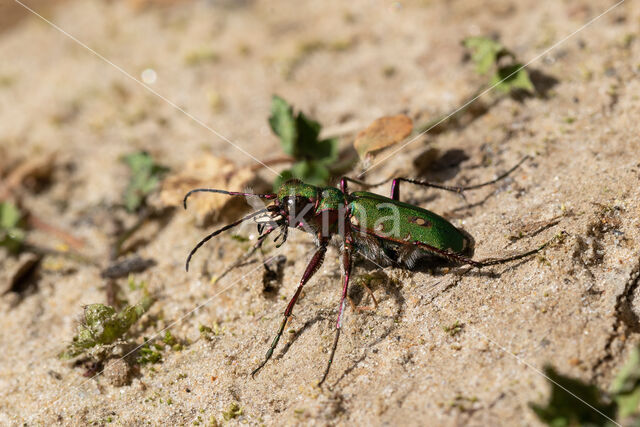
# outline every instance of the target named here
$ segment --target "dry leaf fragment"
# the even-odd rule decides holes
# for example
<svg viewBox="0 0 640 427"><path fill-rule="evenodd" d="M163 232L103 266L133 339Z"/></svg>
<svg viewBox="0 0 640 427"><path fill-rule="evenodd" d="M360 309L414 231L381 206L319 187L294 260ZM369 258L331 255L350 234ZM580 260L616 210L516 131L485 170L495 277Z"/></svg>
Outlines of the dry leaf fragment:
<svg viewBox="0 0 640 427"><path fill-rule="evenodd" d="M361 158L368 156L373 155L378 151L395 144L401 141L409 135L413 128L413 123L411 119L404 115L395 115L382 117L375 120L365 129L358 133L354 142L354 146Z"/></svg>
<svg viewBox="0 0 640 427"><path fill-rule="evenodd" d="M23 184L31 180L41 180L48 179L53 172L56 156L55 152L28 158L20 163L12 170L8 174L0 183L0 201L9 197L13 191Z"/></svg>
<svg viewBox="0 0 640 427"><path fill-rule="evenodd" d="M3 295L8 292L21 288L21 281L29 276L29 275L37 265L42 257L32 253L23 253L17 258L6 258L0 266L2 267L2 273L0 273L0 295Z"/></svg>
<svg viewBox="0 0 640 427"><path fill-rule="evenodd" d="M188 162L181 171L168 176L163 182L160 194L160 200L162 207L177 206L182 206L183 198L188 191L195 188L213 188L234 191L241 191L249 186L257 184L257 174L251 167L240 167L230 160L226 158L205 154ZM204 226L207 222L235 217L240 209L246 205L242 198L228 196L223 194L208 193L195 195L189 199L189 209L195 211L196 223L200 226Z"/></svg>

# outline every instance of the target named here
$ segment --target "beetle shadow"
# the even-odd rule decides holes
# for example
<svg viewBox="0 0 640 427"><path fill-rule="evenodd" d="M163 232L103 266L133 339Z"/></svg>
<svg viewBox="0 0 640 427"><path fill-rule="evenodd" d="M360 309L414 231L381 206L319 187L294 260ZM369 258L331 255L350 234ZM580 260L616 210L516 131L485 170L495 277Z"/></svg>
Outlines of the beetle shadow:
<svg viewBox="0 0 640 427"><path fill-rule="evenodd" d="M539 97L543 99L547 99L550 97L551 91L559 82L559 80L553 76L545 73L537 69L532 68L528 71L530 80L534 88L533 93L525 90L512 90L510 96L516 101L522 103L530 98Z"/></svg>
<svg viewBox="0 0 640 427"><path fill-rule="evenodd" d="M467 211L477 207L481 206L496 195L499 191L492 191L483 198L475 202L465 204L454 208L444 213L442 216L450 220L456 219L460 219L464 218L468 216Z"/></svg>
<svg viewBox="0 0 640 427"><path fill-rule="evenodd" d="M404 314L406 303L405 299L401 291L402 287L398 281L392 279L383 270L379 270L374 274L381 279L375 281L376 285L372 286L373 280L369 285L372 291L379 288L384 289L384 295L390 296L394 301L395 309L392 315L388 316L378 316L379 319L386 320L390 320L387 325L380 330L378 336L374 340L367 343L367 347L373 347L389 337L398 327L395 319L400 318ZM334 387L350 374L353 370L357 368L358 364L368 356L368 352L366 352L356 359L349 367L344 370L340 376L329 388ZM368 313L373 316L380 311L373 311ZM387 298L382 298L379 303L384 302ZM366 313L356 313L356 315L361 315Z"/></svg>
<svg viewBox="0 0 640 427"><path fill-rule="evenodd" d="M454 262L434 256L429 256L420 261L411 271L418 273L426 274L433 277L442 277L453 274L455 275L462 276L470 275L474 277L494 278L499 278L502 273L497 273L493 271L475 269L477 268L471 266Z"/></svg>
<svg viewBox="0 0 640 427"><path fill-rule="evenodd" d="M325 316L321 313L317 313L313 318L309 319L298 329L291 335L289 339L286 343L282 348L279 353L274 359L279 360L283 358L294 344L302 335L305 331L318 322L324 320Z"/></svg>
<svg viewBox="0 0 640 427"><path fill-rule="evenodd" d="M129 228L119 232L111 249L111 257L114 261L119 257L126 254L133 253L151 243L158 236L159 232L166 228L175 214L176 209L173 207L168 207L159 210L155 210L140 214L136 224ZM138 233L139 230L148 227L152 229Z"/></svg>
<svg viewBox="0 0 640 427"><path fill-rule="evenodd" d="M379 269L375 274L377 280L374 282L384 289L385 295L389 295L394 299L397 310L393 316L383 316L386 318L390 317L395 318L400 317L404 313L405 299L401 292L401 286L396 286L396 282L390 279L388 275ZM332 310L331 313L320 312L310 319L305 322L300 328L295 331L275 358L277 360L283 358L295 343L310 327L319 322L330 318L330 316L335 314ZM397 327L394 321L390 326L384 329L381 335L373 344L374 345L385 339ZM378 285L374 286L370 283L369 285L372 291L378 288ZM331 332L336 332L333 328ZM356 313L359 314L366 314L364 313Z"/></svg>
<svg viewBox="0 0 640 427"><path fill-rule="evenodd" d="M461 164L470 158L462 149L449 149L440 155L439 150L433 148L429 148L417 156L413 162L414 167L417 171L415 178L416 179L438 183L448 181L456 177L461 172ZM439 192L429 192L428 198L418 200L421 204L434 200Z"/></svg>

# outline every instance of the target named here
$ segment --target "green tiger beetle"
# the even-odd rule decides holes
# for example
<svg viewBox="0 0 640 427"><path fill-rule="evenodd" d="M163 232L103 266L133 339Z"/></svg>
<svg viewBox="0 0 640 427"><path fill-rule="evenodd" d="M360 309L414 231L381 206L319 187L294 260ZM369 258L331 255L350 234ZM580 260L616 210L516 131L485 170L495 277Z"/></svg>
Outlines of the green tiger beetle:
<svg viewBox="0 0 640 427"><path fill-rule="evenodd" d="M326 380L337 347L352 267L352 257L357 253L380 265L411 269L426 258L438 258L461 265L468 265L478 268L505 263L527 257L543 250L550 241L535 249L505 258L494 258L477 261L470 258L473 253L474 246L472 237L435 213L400 201L400 183L403 182L458 193L491 185L506 177L527 160L527 155L515 166L495 179L484 183L463 187L451 186L405 178L391 178L375 184L370 184L347 177L341 179L339 188L313 186L294 179L283 183L277 193L258 194L203 188L188 191L184 199L184 208L190 195L197 192L211 192L232 196L255 197L271 201L271 204L213 232L201 240L189 254L186 263L187 272L192 257L199 248L213 237L242 223L252 219L257 222L259 235L252 251L258 250L272 232L279 229L279 234L274 240L279 248L286 240L289 227L306 231L314 237L317 248L306 268L295 292L284 312L284 317L263 362L251 373L252 377L269 361L282 335L289 318L304 286L319 268L323 262L329 243L333 236L338 236L342 245L342 264L343 272L342 291L338 310L335 336L327 365L318 386ZM390 198L365 191L348 192L348 182L369 188L392 181Z"/></svg>

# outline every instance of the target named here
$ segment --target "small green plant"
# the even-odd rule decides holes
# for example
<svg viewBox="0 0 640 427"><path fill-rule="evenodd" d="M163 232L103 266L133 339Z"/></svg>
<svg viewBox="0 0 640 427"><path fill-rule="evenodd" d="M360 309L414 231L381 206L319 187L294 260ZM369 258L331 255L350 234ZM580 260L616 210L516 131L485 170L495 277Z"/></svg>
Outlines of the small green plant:
<svg viewBox="0 0 640 427"><path fill-rule="evenodd" d="M176 338L175 338L169 330L167 330L162 340L163 343L170 347L174 351L181 351L184 347L182 343Z"/></svg>
<svg viewBox="0 0 640 427"><path fill-rule="evenodd" d="M0 205L0 246L4 247L11 253L16 253L20 251L23 245L26 234L25 230L22 228L21 219L22 215L17 207L13 204L9 202L2 202Z"/></svg>
<svg viewBox="0 0 640 427"><path fill-rule="evenodd" d="M561 375L549 366L545 368L545 374L551 381L551 393L548 403L542 404L530 403L530 407L543 422L550 426L563 426L584 425L608 427L615 425L611 418L624 425L640 425L640 348L635 348L613 381L608 393L600 389L596 386L585 383L580 380ZM575 396L587 403L590 407L578 401Z"/></svg>
<svg viewBox="0 0 640 427"><path fill-rule="evenodd" d="M283 181L293 178L297 178L307 183L315 185L326 185L330 176L329 166L338 158L338 140L333 138L325 139L319 139L321 127L319 123L311 119L301 112L294 114L293 108L281 97L274 95L272 99L271 112L269 123L272 130L279 138L284 152L293 158L295 162L290 169L285 170L274 184L274 189L278 189Z"/></svg>
<svg viewBox="0 0 640 427"><path fill-rule="evenodd" d="M162 362L163 355L163 351L165 351L166 347L170 347L172 351L182 351L184 347L183 343L178 339L167 329L161 339L150 339L144 338L145 342L140 348L136 361L137 363L142 365Z"/></svg>
<svg viewBox="0 0 640 427"><path fill-rule="evenodd" d="M162 177L169 169L156 163L148 153L144 152L138 152L124 157L123 160L128 166L131 172L131 177L124 194L124 205L129 212L135 212L145 205L147 196L156 189Z"/></svg>
<svg viewBox="0 0 640 427"><path fill-rule="evenodd" d="M165 330L165 334L162 341L167 345L172 346L178 343L176 339L171 333L168 329L166 332Z"/></svg>
<svg viewBox="0 0 640 427"><path fill-rule="evenodd" d="M452 325L446 326L443 327L443 331L451 336L454 336L458 334L462 330L463 326L457 319Z"/></svg>
<svg viewBox="0 0 640 427"><path fill-rule="evenodd" d="M234 419L242 415L244 413L243 412L242 408L235 402L230 405L228 409L222 413L222 415L225 421L230 421L228 420Z"/></svg>
<svg viewBox="0 0 640 427"><path fill-rule="evenodd" d="M489 85L501 92L506 93L510 93L516 90L522 90L533 93L535 89L531 81L528 73L521 63L517 62L515 54L509 50L500 43L487 37L468 37L462 42L465 47L471 51L471 59L475 64L477 73L481 75L486 75L491 69L495 70L490 79Z"/></svg>
<svg viewBox="0 0 640 427"><path fill-rule="evenodd" d="M200 335L206 339L210 341L213 336L219 336L225 334L225 328L220 326L219 322L214 322L212 327L200 324L199 329Z"/></svg>
<svg viewBox="0 0 640 427"><path fill-rule="evenodd" d="M138 356L136 360L137 363L142 365L147 364L153 364L158 363L162 361L162 354L163 346L158 343L150 343L148 342L139 349Z"/></svg>
<svg viewBox="0 0 640 427"><path fill-rule="evenodd" d="M551 382L552 389L550 399L546 404L540 405L531 403L530 406L540 420L550 426L571 426L576 425L609 426L608 420L590 407L577 400L574 395L602 413L611 418L615 417L615 408L613 404L606 401L602 391L595 386L584 383L580 380L561 375L552 367L546 366L544 372ZM565 391L569 390L572 394Z"/></svg>
<svg viewBox="0 0 640 427"><path fill-rule="evenodd" d="M623 420L631 416L637 425L640 425L640 348L635 348L631 353L629 358L612 383L610 391L618 408L618 417Z"/></svg>
<svg viewBox="0 0 640 427"><path fill-rule="evenodd" d="M141 289L146 290L148 286L146 281L136 281L136 280L133 274L129 274L128 279L128 284L129 290L133 292L134 291L139 290Z"/></svg>
<svg viewBox="0 0 640 427"><path fill-rule="evenodd" d="M455 125L460 125L465 115L472 112L472 108L475 100L489 89L496 89L498 98L507 95L513 96L528 93L532 94L536 93L536 89L531 80L528 71L517 59L514 53L509 50L499 42L487 37L469 37L462 40L462 45L469 51L472 61L475 65L475 71L480 75L490 75L489 79L461 103L463 107L454 109L453 111L439 115L423 124L416 126L413 134L420 134L437 127L441 131Z"/></svg>
<svg viewBox="0 0 640 427"><path fill-rule="evenodd" d="M151 297L146 294L138 304L124 308L122 311L118 312L112 307L101 304L91 304L86 306L84 310L84 322L79 326L77 334L73 338L66 351L59 356L66 359L75 357L93 350L99 350L123 337L134 324L147 312L153 301Z"/></svg>

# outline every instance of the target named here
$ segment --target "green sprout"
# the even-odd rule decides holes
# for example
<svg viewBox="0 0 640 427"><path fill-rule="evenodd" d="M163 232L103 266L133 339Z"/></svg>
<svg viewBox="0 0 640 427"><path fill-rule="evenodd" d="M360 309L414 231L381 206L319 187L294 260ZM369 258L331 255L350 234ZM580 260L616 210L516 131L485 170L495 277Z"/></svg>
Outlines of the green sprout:
<svg viewBox="0 0 640 427"><path fill-rule="evenodd" d="M618 417L624 419L631 416L635 417L636 425L640 424L640 349L634 347L628 359L612 383L610 391L618 408Z"/></svg>
<svg viewBox="0 0 640 427"><path fill-rule="evenodd" d="M425 123L419 125L414 128L414 134L421 134L436 127L440 130L460 123L463 117L468 113L475 100L489 89L496 89L498 97L506 95L520 95L524 92L532 94L536 93L536 89L531 80L528 71L517 59L514 53L506 48L499 42L486 37L470 37L463 39L462 44L470 52L471 60L475 65L475 71L480 75L490 74L490 78L460 104L464 106L447 113L439 115Z"/></svg>
<svg viewBox="0 0 640 427"><path fill-rule="evenodd" d="M272 130L279 138L284 152L293 158L295 162L290 169L285 170L273 185L276 190L281 183L292 178L296 178L313 185L327 185L330 175L329 167L338 158L338 142L336 138L323 139L319 138L321 127L319 123L311 119L301 112L294 114L293 108L281 97L274 95L272 99L271 112L269 123Z"/></svg>
<svg viewBox="0 0 640 427"><path fill-rule="evenodd" d="M162 176L169 170L166 167L156 164L150 155L144 151L125 156L123 160L129 167L131 171L131 177L124 194L124 205L129 212L137 212L146 202L146 197L157 188Z"/></svg>
<svg viewBox="0 0 640 427"><path fill-rule="evenodd" d="M614 379L608 393L594 385L587 384L578 379L571 378L558 373L551 367L545 367L545 373L551 384L551 394L548 402L544 404L529 403L531 407L541 421L551 426L587 425L607 427L615 425L610 419L615 419L622 425L640 425L640 349L636 347L631 352L627 360ZM587 403L592 408L576 401L576 397Z"/></svg>
<svg viewBox="0 0 640 427"><path fill-rule="evenodd" d="M148 286L146 281L140 280L142 281L136 281L136 280L133 274L129 274L128 279L128 284L129 290L133 292L134 291L139 290L141 289L146 290Z"/></svg>
<svg viewBox="0 0 640 427"><path fill-rule="evenodd" d="M608 420L591 408L593 408L611 418L615 416L615 406L611 403L606 403L602 392L597 386L587 384L578 379L571 378L557 373L552 367L546 366L544 372L552 387L549 403L541 405L531 403L530 406L540 420L550 426L571 426L576 425L609 426ZM576 397L589 405L576 401Z"/></svg>
<svg viewBox="0 0 640 427"><path fill-rule="evenodd" d="M471 51L471 59L475 64L477 73L481 75L487 74L492 69L496 69L490 80L490 87L494 87L499 91L505 93L511 93L517 90L523 90L532 93L536 91L531 81L527 71L522 64L516 61L515 54L506 48L501 43L486 37L468 37L462 42L465 47ZM504 64L503 58L507 59L506 64Z"/></svg>
<svg viewBox="0 0 640 427"><path fill-rule="evenodd" d="M456 320L452 325L446 326L443 327L443 331L451 336L454 336L458 334L462 330L463 326L464 325L459 322L461 321Z"/></svg>
<svg viewBox="0 0 640 427"><path fill-rule="evenodd" d="M4 247L11 253L15 253L19 252L23 245L26 234L25 230L21 226L21 218L22 216L18 208L13 204L9 202L2 202L0 205L0 246Z"/></svg>
<svg viewBox="0 0 640 427"><path fill-rule="evenodd" d="M243 412L242 408L235 402L230 405L228 409L222 413L222 415L225 421L230 421L228 420L234 419L242 415L244 413Z"/></svg>
<svg viewBox="0 0 640 427"><path fill-rule="evenodd" d="M119 313L112 307L101 304L91 304L86 306L84 310L84 320L83 324L79 326L77 334L73 338L66 351L59 356L66 359L75 357L87 352L92 349L97 348L114 343L119 339L147 312L153 301L151 297L147 295L137 304L133 306L126 307Z"/></svg>
<svg viewBox="0 0 640 427"><path fill-rule="evenodd" d="M162 361L162 355L161 351L164 347L160 344L156 343L147 343L142 346L139 350L138 356L136 360L138 364L144 365L145 364L154 364Z"/></svg>
<svg viewBox="0 0 640 427"><path fill-rule="evenodd" d="M181 351L183 348L183 344L178 341L178 339L173 336L169 330L167 330L162 340L163 343L170 347L174 351Z"/></svg>
<svg viewBox="0 0 640 427"><path fill-rule="evenodd" d="M162 362L163 352L168 345L173 351L183 351L184 345L168 330L166 330L164 336L160 339L150 339L144 338L145 343L140 348L136 362L141 365L158 363Z"/></svg>

